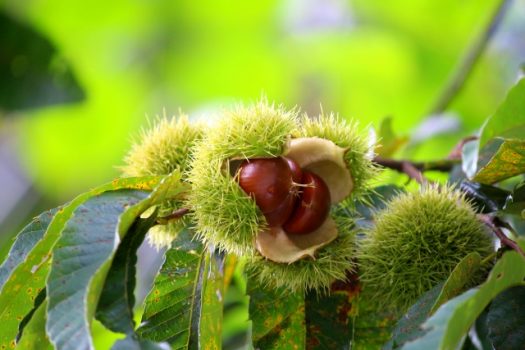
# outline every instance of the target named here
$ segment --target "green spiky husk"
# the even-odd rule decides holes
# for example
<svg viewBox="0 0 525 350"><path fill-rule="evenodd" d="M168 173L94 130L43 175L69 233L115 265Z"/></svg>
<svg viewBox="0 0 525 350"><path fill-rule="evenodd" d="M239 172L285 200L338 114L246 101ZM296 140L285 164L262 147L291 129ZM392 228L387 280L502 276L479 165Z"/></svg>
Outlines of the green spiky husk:
<svg viewBox="0 0 525 350"><path fill-rule="evenodd" d="M269 105L264 100L250 107L238 107L231 111L226 111L216 125L207 132L204 139L195 148L193 166L188 178L193 187L188 198L188 205L192 208L196 232L203 241L219 248L238 255L251 255L255 253L254 237L267 223L253 200L239 186L229 171L229 161L233 159L243 159L263 157L275 157L281 155L286 141L297 127L296 111L288 111L279 106Z"/></svg>
<svg viewBox="0 0 525 350"><path fill-rule="evenodd" d="M358 125L354 122L349 122L340 118L333 114L322 114L318 117L313 119L305 115L301 119L301 126L300 133L302 137L317 137L330 140L340 147L347 149L345 156L345 161L351 173L352 179L354 184L351 196L352 200L361 198L366 194L370 187L370 180L374 178L378 173L378 169L371 160L373 156L371 150L374 145L370 145L368 139L362 135L365 134L358 130Z"/></svg>
<svg viewBox="0 0 525 350"><path fill-rule="evenodd" d="M121 167L124 176L168 175L175 170L181 171L183 180L185 180L191 164L191 150L202 137L204 132L204 125L190 123L187 116L182 114L177 117L169 118L165 117L157 118L147 130L142 130L138 138L134 142L131 149L126 156L124 160L126 164ZM154 227L148 232L148 239L151 244L157 247L168 247L179 232L189 224L188 218L184 217L168 224ZM175 210L184 206L184 202L180 200L171 200L159 206L158 216L167 216Z"/></svg>
<svg viewBox="0 0 525 350"><path fill-rule="evenodd" d="M247 272L262 285L273 289L284 288L288 291L295 292L313 290L323 293L328 292L331 284L337 280L345 280L350 272L354 272L356 267L355 256L356 249L355 234L353 230L354 224L353 220L347 216L340 216L336 214L338 208L334 208L331 214L338 226L339 235L335 240L317 251L315 260L310 258L302 259L291 264L276 263L265 259L259 255L252 257L246 266Z"/></svg>
<svg viewBox="0 0 525 350"><path fill-rule="evenodd" d="M217 125L209 130L202 142L195 149L195 158L189 180L192 184L192 190L187 204L194 209L194 220L196 224L196 231L203 240L229 252L241 255L255 255L254 240L256 235L260 230L265 228L266 220L251 198L245 194L228 171L228 162L233 159L245 159L261 157L275 157L282 154L287 140L291 137L318 137L327 139L348 150L344 157L355 183L352 198L358 197L367 190L367 182L376 172L367 154L370 147L355 126L331 115L311 120L305 116L299 119L295 110L290 111L268 104L264 100L251 107L239 107L233 111L225 112Z"/></svg>
<svg viewBox="0 0 525 350"><path fill-rule="evenodd" d="M400 194L388 203L386 209L375 214L375 225L366 232L366 236L359 245L358 258L361 277L365 290L372 293L374 300L386 307L394 307L402 312L407 310L422 294L447 278L459 261L471 252L477 252L484 258L493 251L493 244L484 224L479 221L472 206L460 192L448 187L426 186L416 193L406 193Z"/></svg>
<svg viewBox="0 0 525 350"><path fill-rule="evenodd" d="M186 115L181 114L177 117L170 118L164 117L156 119L153 124L146 130L142 130L137 140L134 140L132 147L124 159L125 165L121 167L122 172L124 176L129 176L166 175L176 170L180 170L184 180L186 174L190 168L191 158L191 150L195 146L196 142L202 138L205 129L202 124L191 124Z"/></svg>

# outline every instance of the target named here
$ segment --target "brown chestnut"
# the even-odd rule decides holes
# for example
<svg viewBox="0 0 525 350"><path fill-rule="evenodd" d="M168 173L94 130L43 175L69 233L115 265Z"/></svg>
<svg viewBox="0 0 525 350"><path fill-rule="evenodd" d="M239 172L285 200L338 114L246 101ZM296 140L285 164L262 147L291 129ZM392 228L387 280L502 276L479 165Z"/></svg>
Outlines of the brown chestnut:
<svg viewBox="0 0 525 350"><path fill-rule="evenodd" d="M281 157L274 158L259 158L246 160L241 163L238 178L240 187L248 194L253 197L257 205L262 212L270 227L280 226L289 218L293 210L296 199L294 192L293 172L290 168L288 161Z"/></svg>
<svg viewBox="0 0 525 350"><path fill-rule="evenodd" d="M318 229L326 219L329 213L331 201L329 189L324 181L318 175L304 170L302 181L304 187L300 198L297 202L292 214L282 227L288 234L308 234Z"/></svg>
<svg viewBox="0 0 525 350"><path fill-rule="evenodd" d="M301 183L303 174L303 172L299 165L293 160L289 158L283 157L283 159L285 159L289 166L292 172L292 178L293 182L297 184Z"/></svg>

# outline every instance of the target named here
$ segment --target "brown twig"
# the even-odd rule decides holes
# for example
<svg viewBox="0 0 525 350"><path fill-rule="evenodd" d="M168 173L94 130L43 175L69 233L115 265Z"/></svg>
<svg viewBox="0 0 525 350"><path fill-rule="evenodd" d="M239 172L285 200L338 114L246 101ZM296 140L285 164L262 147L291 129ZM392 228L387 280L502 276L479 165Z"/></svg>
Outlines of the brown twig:
<svg viewBox="0 0 525 350"><path fill-rule="evenodd" d="M454 148L449 154L447 158L447 159L452 160L461 160L462 158L462 150L464 145L468 142L473 141L478 139L478 136L473 135L464 138L457 143Z"/></svg>
<svg viewBox="0 0 525 350"><path fill-rule="evenodd" d="M157 224L164 225L170 222L171 221L176 220L182 217L188 213L190 212L189 208L181 208L176 210L169 215L163 217L159 217L157 220Z"/></svg>
<svg viewBox="0 0 525 350"><path fill-rule="evenodd" d="M508 225L502 222L496 217L491 216L483 214L479 214L478 216L481 221L491 229L501 242L502 245L511 248L517 252L525 258L525 253L517 243L513 240L507 237L501 229L499 224L504 227L507 227Z"/></svg>
<svg viewBox="0 0 525 350"><path fill-rule="evenodd" d="M421 172L430 171L438 171L447 172L451 171L453 167L457 164L459 164L459 160L451 159L447 159L434 161L420 162L415 162L407 160L396 160L377 156L372 161L381 166L395 170L399 172L403 172L403 164L409 163L411 165Z"/></svg>
<svg viewBox="0 0 525 350"><path fill-rule="evenodd" d="M428 171L437 171L448 172L452 170L453 166L459 163L459 160L451 159L423 162L414 162L406 160L396 160L377 156L373 160L373 162L384 167L403 173L407 175L421 184L429 181L424 177L423 172Z"/></svg>
<svg viewBox="0 0 525 350"><path fill-rule="evenodd" d="M424 184L428 183L428 179L424 176L422 172L409 162L405 160L402 164L401 168L402 172L406 174L412 179L413 179L420 184Z"/></svg>

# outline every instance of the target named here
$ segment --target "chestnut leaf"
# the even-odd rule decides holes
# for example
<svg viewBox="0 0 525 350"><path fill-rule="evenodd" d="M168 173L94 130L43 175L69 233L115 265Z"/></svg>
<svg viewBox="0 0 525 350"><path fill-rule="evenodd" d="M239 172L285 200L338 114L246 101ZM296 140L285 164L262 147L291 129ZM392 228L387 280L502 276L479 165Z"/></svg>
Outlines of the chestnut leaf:
<svg viewBox="0 0 525 350"><path fill-rule="evenodd" d="M158 342L168 342L174 349L185 348L200 348L205 344L219 349L221 344L222 313L224 294L223 270L224 256L211 250L205 249L198 240L194 240L191 233L183 230L174 241L171 248L165 254L165 260L145 301L145 308L141 324L137 332L141 338Z"/></svg>
<svg viewBox="0 0 525 350"><path fill-rule="evenodd" d="M14 343L18 332L20 323L33 307L33 302L37 295L45 286L50 266L51 250L60 237L65 226L77 207L91 198L105 192L126 188L131 189L151 190L161 182L162 177L147 176L149 177L118 179L80 195L62 207L51 220L42 237L33 237L37 244L32 239L28 247L30 251L13 246L12 251L14 255L7 258L6 262L10 260L12 262L2 265L6 267L12 263L18 263L17 267L5 269L7 278L4 282L0 296L0 322L2 326L0 330L0 346L9 347ZM23 254L24 259L15 258L15 254Z"/></svg>

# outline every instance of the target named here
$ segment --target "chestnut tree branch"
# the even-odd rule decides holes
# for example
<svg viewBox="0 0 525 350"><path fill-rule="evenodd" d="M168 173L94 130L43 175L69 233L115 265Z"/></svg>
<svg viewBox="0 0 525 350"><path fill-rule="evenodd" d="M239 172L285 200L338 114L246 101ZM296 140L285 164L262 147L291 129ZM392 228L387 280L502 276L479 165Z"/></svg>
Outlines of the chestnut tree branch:
<svg viewBox="0 0 525 350"><path fill-rule="evenodd" d="M430 110L428 115L432 115L441 113L448 108L448 107L463 87L468 78L472 72L482 53L499 26L511 1L509 0L501 0L495 9L487 25L470 47L451 75L434 105Z"/></svg>
<svg viewBox="0 0 525 350"><path fill-rule="evenodd" d="M373 162L379 165L407 175L421 184L428 182L428 180L421 174L426 171L440 171L447 172L451 171L454 165L459 164L460 161L456 159L448 159L435 161L419 162L414 162L407 160L396 160L377 156L373 160Z"/></svg>
<svg viewBox="0 0 525 350"><path fill-rule="evenodd" d="M407 174L411 179L413 179L420 184L424 184L428 183L428 180L424 176L420 170L418 169L411 163L407 161L403 161L402 164L401 168L403 173Z"/></svg>
<svg viewBox="0 0 525 350"><path fill-rule="evenodd" d="M157 218L157 224L164 225L170 222L171 221L181 218L188 213L189 213L190 209L188 208L181 208L176 210L169 215L162 217Z"/></svg>
<svg viewBox="0 0 525 350"><path fill-rule="evenodd" d="M513 240L507 237L499 226L506 227L509 225L502 222L498 218L489 215L479 214L478 216L481 221L491 229L501 242L502 245L511 248L517 252L525 258L525 253L517 243Z"/></svg>

